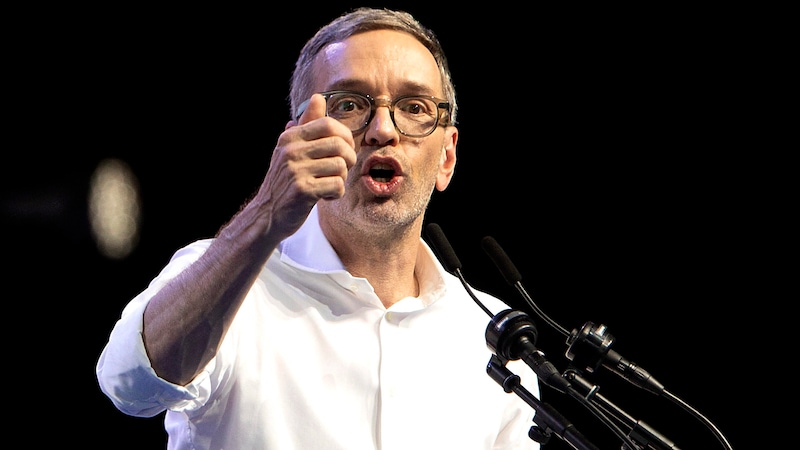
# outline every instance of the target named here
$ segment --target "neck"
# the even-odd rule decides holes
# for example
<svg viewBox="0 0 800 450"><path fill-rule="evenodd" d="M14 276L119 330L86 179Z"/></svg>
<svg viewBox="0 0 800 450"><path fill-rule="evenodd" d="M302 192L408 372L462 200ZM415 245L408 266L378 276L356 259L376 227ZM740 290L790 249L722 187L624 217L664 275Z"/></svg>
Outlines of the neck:
<svg viewBox="0 0 800 450"><path fill-rule="evenodd" d="M368 280L383 304L387 308L405 297L417 297L419 293L419 285L415 272L417 257L420 250L420 226L412 226L400 235L386 236L372 236L362 232L354 233L341 232L342 228L327 227L323 225L323 229L332 246L347 269L353 276L362 277Z"/></svg>

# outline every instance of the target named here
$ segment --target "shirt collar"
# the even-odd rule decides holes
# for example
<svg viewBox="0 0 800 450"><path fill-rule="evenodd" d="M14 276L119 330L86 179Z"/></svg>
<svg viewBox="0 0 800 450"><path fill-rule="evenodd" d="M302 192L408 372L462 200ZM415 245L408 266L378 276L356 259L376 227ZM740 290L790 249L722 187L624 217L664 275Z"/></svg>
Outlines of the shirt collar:
<svg viewBox="0 0 800 450"><path fill-rule="evenodd" d="M315 204L303 225L293 234L280 243L279 248L281 261L300 269L320 273L342 272L347 270L322 231L319 222L317 207ZM447 273L429 246L420 238L420 251L417 257L416 269L420 287L419 301L426 305L433 303L444 294L446 287L445 281Z"/></svg>
<svg viewBox="0 0 800 450"><path fill-rule="evenodd" d="M293 234L280 243L278 247L281 254L281 260L291 265L307 270L318 272L324 272L341 271L345 269L340 259L323 233L319 224L317 206L315 205L301 227Z"/></svg>

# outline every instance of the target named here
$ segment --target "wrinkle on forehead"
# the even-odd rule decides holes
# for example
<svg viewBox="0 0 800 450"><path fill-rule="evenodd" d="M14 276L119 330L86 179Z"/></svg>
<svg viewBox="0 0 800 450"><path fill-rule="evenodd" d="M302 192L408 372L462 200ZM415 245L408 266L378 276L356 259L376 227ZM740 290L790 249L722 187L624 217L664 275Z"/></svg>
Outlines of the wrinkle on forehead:
<svg viewBox="0 0 800 450"><path fill-rule="evenodd" d="M393 89L405 89L401 86L427 86L426 93L441 94L441 80L437 64L429 50L412 36L406 33L392 30L373 30L352 36L340 42L334 42L325 47L317 62L317 81L325 84L319 89L324 89L343 83L350 85L362 84L373 89L385 90L387 94ZM382 95L377 92L367 92L373 95Z"/></svg>

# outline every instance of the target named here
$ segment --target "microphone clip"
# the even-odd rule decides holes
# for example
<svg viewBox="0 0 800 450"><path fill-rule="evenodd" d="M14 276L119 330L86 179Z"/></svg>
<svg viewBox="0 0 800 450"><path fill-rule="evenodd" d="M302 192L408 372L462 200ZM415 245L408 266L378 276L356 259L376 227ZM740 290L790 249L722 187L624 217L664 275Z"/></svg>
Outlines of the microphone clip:
<svg viewBox="0 0 800 450"><path fill-rule="evenodd" d="M573 330L567 340L568 348L565 356L577 367L592 373L602 364L613 372L637 386L657 395L661 395L665 390L664 386L653 377L645 370L636 364L623 358L620 354L610 348L614 341L614 337L608 332L606 326L601 324L596 326L593 322L589 321L579 330Z"/></svg>
<svg viewBox="0 0 800 450"><path fill-rule="evenodd" d="M573 329L566 342L569 346L566 353L566 357L578 367L593 374L599 366L605 361L610 348L614 341L614 337L607 332L607 328L604 324L596 325L590 321L585 323L580 330Z"/></svg>

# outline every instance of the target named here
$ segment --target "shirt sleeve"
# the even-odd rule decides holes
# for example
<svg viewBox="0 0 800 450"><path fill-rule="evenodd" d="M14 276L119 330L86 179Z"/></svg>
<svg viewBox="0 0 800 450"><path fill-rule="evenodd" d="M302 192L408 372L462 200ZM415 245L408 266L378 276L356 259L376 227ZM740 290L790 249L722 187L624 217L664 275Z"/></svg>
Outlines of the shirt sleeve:
<svg viewBox="0 0 800 450"><path fill-rule="evenodd" d="M178 409L191 408L203 403L208 398L208 378L209 368L213 367L214 361L190 383L185 386L176 385L159 377L152 367L144 346L142 332L144 311L150 299L170 280L199 257L208 245L202 241L197 244L191 244L178 251L157 277L151 281L149 286L126 305L114 326L97 362L96 375L101 390L119 410L126 414L141 417L152 417L168 409Z"/></svg>

